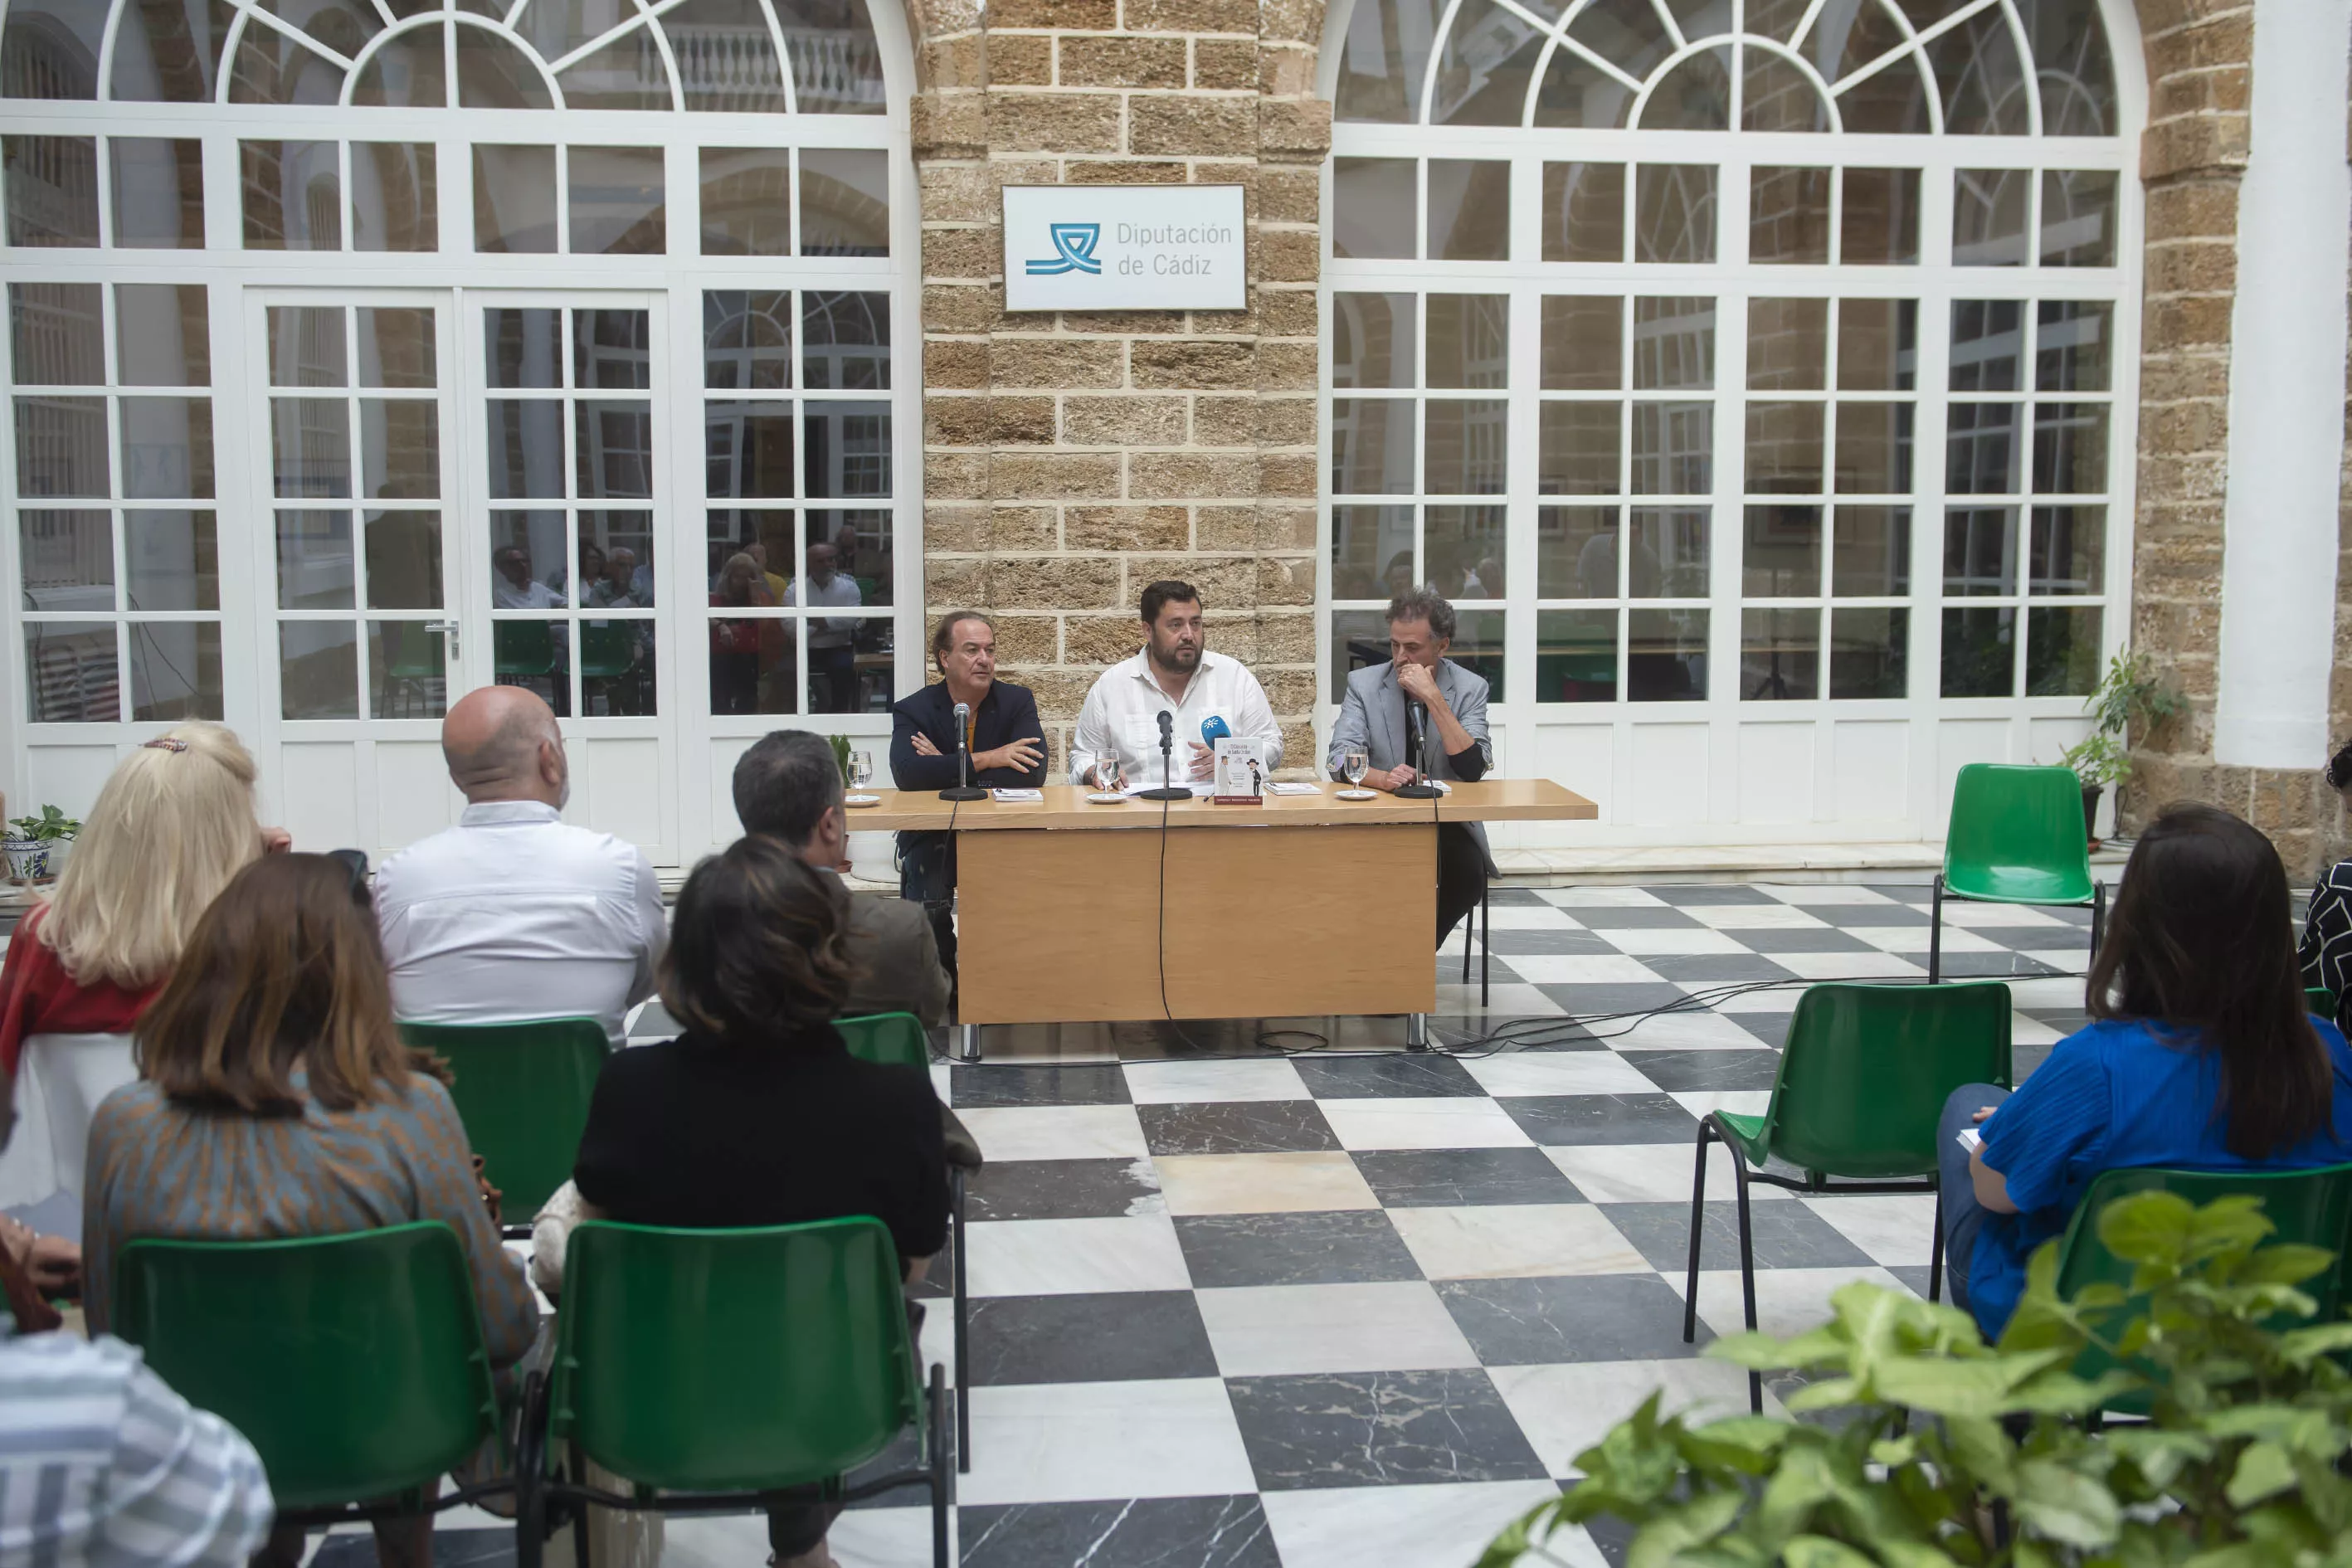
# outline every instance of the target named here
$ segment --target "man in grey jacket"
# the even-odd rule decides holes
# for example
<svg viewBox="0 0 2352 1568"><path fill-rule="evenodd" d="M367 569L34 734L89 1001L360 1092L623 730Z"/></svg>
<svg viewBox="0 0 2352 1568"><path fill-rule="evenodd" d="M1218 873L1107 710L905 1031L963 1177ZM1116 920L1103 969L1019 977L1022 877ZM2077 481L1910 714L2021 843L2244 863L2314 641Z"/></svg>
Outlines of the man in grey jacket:
<svg viewBox="0 0 2352 1568"><path fill-rule="evenodd" d="M1367 752L1366 785L1388 792L1417 779L1476 781L1492 767L1493 756L1486 715L1488 690L1486 679L1445 658L1457 625L1454 606L1432 586L1408 588L1391 601L1387 613L1391 660L1351 671L1326 762L1332 777L1344 778L1344 758L1352 750ZM1492 868L1482 824L1446 823L1438 827L1436 942L1441 945L1455 923L1478 905ZM1408 708L1418 703L1424 712L1423 773L1412 764Z"/></svg>

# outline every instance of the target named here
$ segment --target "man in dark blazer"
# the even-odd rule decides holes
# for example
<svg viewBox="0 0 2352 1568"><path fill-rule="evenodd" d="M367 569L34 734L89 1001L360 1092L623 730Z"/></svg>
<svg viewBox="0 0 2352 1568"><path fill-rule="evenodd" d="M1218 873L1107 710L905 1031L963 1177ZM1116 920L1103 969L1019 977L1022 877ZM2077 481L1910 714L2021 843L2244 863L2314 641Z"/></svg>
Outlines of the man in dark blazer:
<svg viewBox="0 0 2352 1568"><path fill-rule="evenodd" d="M902 790L940 790L959 784L954 705L969 704L971 721L963 742L971 752L969 783L981 787L1038 787L1045 783L1046 749L1034 696L1027 688L996 680L994 624L979 612L955 611L941 619L932 637L931 652L942 678L895 704L889 763L895 786ZM951 900L955 885L953 847L948 832L909 832L898 834L901 897L936 906Z"/></svg>

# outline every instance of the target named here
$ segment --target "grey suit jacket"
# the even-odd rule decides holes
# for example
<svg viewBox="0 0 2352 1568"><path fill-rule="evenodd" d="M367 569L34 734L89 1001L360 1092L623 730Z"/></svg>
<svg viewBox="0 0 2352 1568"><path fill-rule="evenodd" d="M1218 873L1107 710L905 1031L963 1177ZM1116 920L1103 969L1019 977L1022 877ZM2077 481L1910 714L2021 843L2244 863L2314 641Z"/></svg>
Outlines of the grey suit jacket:
<svg viewBox="0 0 2352 1568"><path fill-rule="evenodd" d="M950 983L940 958L929 919L921 904L882 894L850 891L835 879L846 917L845 944L855 971L841 1016L855 1016L901 1011L916 1015L927 1026L946 1023Z"/></svg>
<svg viewBox="0 0 2352 1568"><path fill-rule="evenodd" d="M1340 765L1346 752L1364 749L1372 769L1388 770L1409 762L1410 749L1404 699L1396 683L1391 662L1354 670L1348 678L1346 693L1327 754L1327 769L1333 778L1345 778ZM1493 766L1493 752L1487 717L1488 687L1484 679L1448 658L1440 660L1435 674L1437 685L1459 721L1475 741L1488 770ZM1442 741L1432 722L1427 737L1428 773L1440 779L1454 777ZM1483 824L1468 824L1493 874L1494 868Z"/></svg>

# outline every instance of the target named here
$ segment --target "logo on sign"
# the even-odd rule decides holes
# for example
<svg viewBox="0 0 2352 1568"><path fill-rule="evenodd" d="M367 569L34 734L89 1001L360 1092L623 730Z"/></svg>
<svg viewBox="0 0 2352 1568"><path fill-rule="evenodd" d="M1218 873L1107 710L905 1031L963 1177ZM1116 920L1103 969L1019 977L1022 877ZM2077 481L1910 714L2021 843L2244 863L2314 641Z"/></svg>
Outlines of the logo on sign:
<svg viewBox="0 0 2352 1568"><path fill-rule="evenodd" d="M1053 276L1076 271L1100 275L1102 263L1092 255L1100 238L1100 224L1055 223L1049 225L1049 232L1057 254L1055 258L1028 259L1024 268L1030 276Z"/></svg>

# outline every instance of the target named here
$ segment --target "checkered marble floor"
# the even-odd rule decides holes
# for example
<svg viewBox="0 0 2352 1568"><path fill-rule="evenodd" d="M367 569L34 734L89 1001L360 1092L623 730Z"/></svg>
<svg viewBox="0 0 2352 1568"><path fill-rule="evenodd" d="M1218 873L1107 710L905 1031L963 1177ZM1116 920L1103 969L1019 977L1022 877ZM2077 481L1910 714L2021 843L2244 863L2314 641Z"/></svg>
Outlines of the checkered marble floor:
<svg viewBox="0 0 2352 1568"><path fill-rule="evenodd" d="M955 1513L965 1567L1458 1568L1507 1520L1575 1479L1572 1458L1661 1384L1677 1403L1743 1405L1744 1377L1682 1342L1684 1273L1696 1119L1714 1109L1761 1110L1801 984L1730 994L1686 1013L1579 1024L1753 982L1925 978L1929 894L1921 885L1500 889L1493 896L1492 1005L1461 983L1461 934L1439 958L1441 1042L1461 1042L1503 1024L1543 1044L1486 1054L1334 1054L1394 1020L1332 1024L1330 1050L1205 1060L1162 1029L990 1031L982 1064L935 1067L935 1077L989 1157L970 1194L973 1463ZM1799 1196L1760 1187L1754 1211L1762 1326L1789 1332L1822 1316L1830 1291L1855 1278L1926 1291L1933 1200L1924 1196ZM2088 913L1958 904L1947 909L1947 973L2010 980L2021 1074L2081 1017ZM1740 1327L1737 1237L1727 1163L1710 1172L1699 1339ZM925 1510L887 1505L854 1509L835 1525L832 1547L845 1568L928 1562ZM667 1561L689 1568L761 1560L761 1523L749 1517L673 1521ZM953 1364L946 1301L928 1313L925 1358ZM1578 1538L1565 1551L1589 1568L1622 1560L1621 1542ZM1193 1038L1246 1046L1251 1033L1192 1029ZM367 1550L338 1540L320 1557Z"/></svg>

